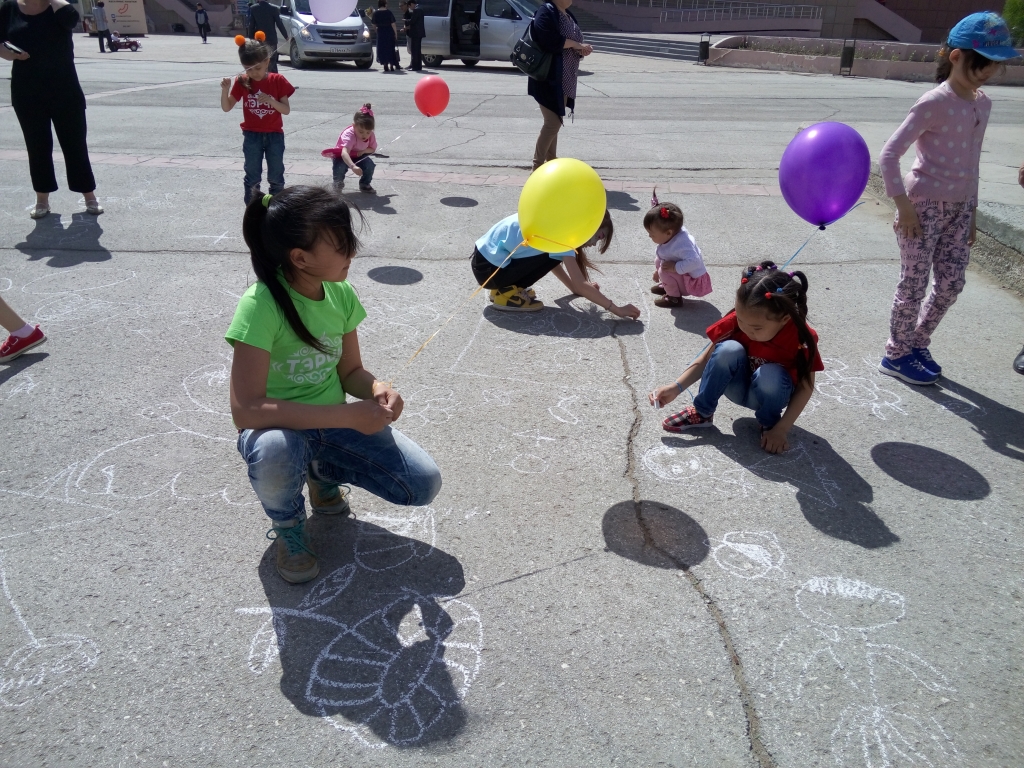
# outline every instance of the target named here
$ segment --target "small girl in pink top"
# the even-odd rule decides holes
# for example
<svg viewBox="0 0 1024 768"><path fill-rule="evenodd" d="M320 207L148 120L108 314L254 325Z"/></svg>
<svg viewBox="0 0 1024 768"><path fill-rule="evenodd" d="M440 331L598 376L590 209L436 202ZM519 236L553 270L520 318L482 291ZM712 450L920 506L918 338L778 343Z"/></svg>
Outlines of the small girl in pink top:
<svg viewBox="0 0 1024 768"><path fill-rule="evenodd" d="M968 16L954 27L939 54L936 80L941 84L923 95L881 151L880 167L887 194L894 199L897 211L894 227L901 253L901 276L896 291L890 317L890 335L879 371L917 385L934 384L942 370L928 350L932 333L964 287L965 273L974 239L981 148L991 108L991 100L978 88L1000 71L1003 61L1018 56L1005 21L996 13L982 12ZM899 158L916 144L916 159L905 179L901 174ZM933 275L930 295L925 299L930 271Z"/></svg>
<svg viewBox="0 0 1024 768"><path fill-rule="evenodd" d="M374 114L370 103L366 103L355 113L352 124L341 133L336 146L322 151L322 157L333 157L333 175L335 188L341 190L344 186L345 175L350 169L359 179L359 188L361 192L375 194L372 182L375 166L371 156L378 149L374 132L375 126Z"/></svg>

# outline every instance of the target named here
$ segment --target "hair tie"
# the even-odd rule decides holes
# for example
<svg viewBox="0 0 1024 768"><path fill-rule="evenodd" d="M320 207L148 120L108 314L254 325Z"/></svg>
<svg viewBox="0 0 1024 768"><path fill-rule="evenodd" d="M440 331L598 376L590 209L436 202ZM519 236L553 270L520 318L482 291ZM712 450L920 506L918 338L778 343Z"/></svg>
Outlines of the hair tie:
<svg viewBox="0 0 1024 768"><path fill-rule="evenodd" d="M776 289L776 293L780 293L779 294L783 293L784 288L780 287Z"/></svg>
<svg viewBox="0 0 1024 768"><path fill-rule="evenodd" d="M656 187L653 188L651 202L651 208L656 207L660 205L658 198L656 194Z"/></svg>
<svg viewBox="0 0 1024 768"><path fill-rule="evenodd" d="M246 39L243 35L240 34L235 36L234 40L237 46L241 47L245 45Z"/></svg>
<svg viewBox="0 0 1024 768"><path fill-rule="evenodd" d="M659 214L662 219L668 219L670 215L669 210L665 207L661 207L659 213Z"/></svg>
<svg viewBox="0 0 1024 768"><path fill-rule="evenodd" d="M261 43L266 40L266 34L262 31L256 31L254 35L254 39Z"/></svg>
<svg viewBox="0 0 1024 768"><path fill-rule="evenodd" d="M360 114L366 115L372 117L374 116L373 110L365 106L364 106L359 109Z"/></svg>
<svg viewBox="0 0 1024 768"><path fill-rule="evenodd" d="M754 269L754 271L761 271L762 269L762 267L760 266L756 266Z"/></svg>
<svg viewBox="0 0 1024 768"><path fill-rule="evenodd" d="M748 282L748 278L746 277L745 277L741 279L741 284L745 284Z"/></svg>
<svg viewBox="0 0 1024 768"><path fill-rule="evenodd" d="M272 199L272 194L265 194L262 199L262 203L265 208L269 208L269 205Z"/></svg>
<svg viewBox="0 0 1024 768"><path fill-rule="evenodd" d="M772 299L774 296L774 294L770 292L766 292L765 294L765 298L768 299Z"/></svg>
<svg viewBox="0 0 1024 768"><path fill-rule="evenodd" d="M791 277L795 277L795 272L790 272L787 274Z"/></svg>

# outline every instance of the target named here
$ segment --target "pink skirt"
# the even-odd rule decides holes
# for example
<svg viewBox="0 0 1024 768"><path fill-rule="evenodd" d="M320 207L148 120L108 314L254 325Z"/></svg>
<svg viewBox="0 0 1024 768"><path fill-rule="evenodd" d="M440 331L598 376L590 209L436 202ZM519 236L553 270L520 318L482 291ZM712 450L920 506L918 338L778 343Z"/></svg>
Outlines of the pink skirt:
<svg viewBox="0 0 1024 768"><path fill-rule="evenodd" d="M701 297L712 293L712 287L709 274L706 272L698 277L693 277L687 274L681 274L676 273L671 263L666 263L665 267L659 268L660 281L669 296L688 296Z"/></svg>

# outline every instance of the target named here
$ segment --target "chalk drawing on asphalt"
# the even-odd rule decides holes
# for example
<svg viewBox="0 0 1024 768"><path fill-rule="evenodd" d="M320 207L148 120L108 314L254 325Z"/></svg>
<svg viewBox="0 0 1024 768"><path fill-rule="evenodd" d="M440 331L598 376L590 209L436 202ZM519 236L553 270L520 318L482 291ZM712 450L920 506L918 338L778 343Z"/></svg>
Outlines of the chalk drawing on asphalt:
<svg viewBox="0 0 1024 768"><path fill-rule="evenodd" d="M405 406L401 417L406 420L417 421L421 426L442 424L451 420L458 411L460 403L456 400L454 391L443 387L431 387L427 386L418 388L404 396Z"/></svg>
<svg viewBox="0 0 1024 768"><path fill-rule="evenodd" d="M361 526L355 542L355 561L368 571L379 572L396 568L414 559L424 559L433 552L436 541L437 515L432 507L391 508L386 512L364 512L359 515L360 522L372 523L373 527Z"/></svg>
<svg viewBox="0 0 1024 768"><path fill-rule="evenodd" d="M713 560L725 571L740 578L748 580L767 578L784 578L782 567L785 560L785 555L775 534L769 531L759 532L735 531L726 533L718 544L711 549Z"/></svg>
<svg viewBox="0 0 1024 768"><path fill-rule="evenodd" d="M819 395L836 401L849 407L866 408L877 418L884 420L893 415L907 413L901 406L901 398L895 393L879 385L875 377L867 375L862 376L850 374L848 365L839 359L824 358L825 370L817 374L815 388Z"/></svg>
<svg viewBox="0 0 1024 768"><path fill-rule="evenodd" d="M0 587L9 606L28 641L8 656L0 673L0 703L9 708L18 708L71 684L85 672L96 665L99 653L93 641L83 636L73 635L38 636L30 627L12 596L2 557L0 552Z"/></svg>
<svg viewBox="0 0 1024 768"><path fill-rule="evenodd" d="M778 646L774 669L775 693L791 702L813 707L816 718L836 718L830 737L830 750L836 765L881 768L903 765L949 766L961 764L954 744L919 696L913 701L904 700L908 689L937 695L955 691L945 676L921 657L898 646L874 641L871 636L899 622L905 615L904 595L856 580L840 577L813 577L798 588L795 598L797 610L811 625L792 630Z"/></svg>

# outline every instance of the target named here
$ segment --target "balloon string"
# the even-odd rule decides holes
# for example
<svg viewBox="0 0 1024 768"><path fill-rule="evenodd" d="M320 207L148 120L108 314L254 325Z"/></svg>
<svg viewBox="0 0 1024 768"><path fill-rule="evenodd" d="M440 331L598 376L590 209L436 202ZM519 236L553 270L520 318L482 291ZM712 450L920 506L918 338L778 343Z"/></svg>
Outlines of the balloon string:
<svg viewBox="0 0 1024 768"><path fill-rule="evenodd" d="M503 261L480 286L469 295L441 325L430 335L410 357L402 368L403 372L423 350L440 332L462 309L465 305L480 293L488 284L511 260L515 252L528 243L524 240L513 249Z"/></svg>

